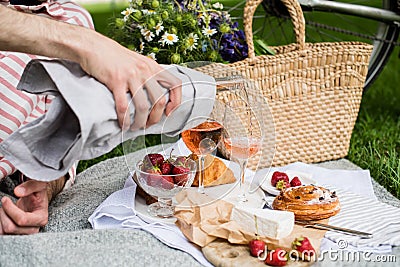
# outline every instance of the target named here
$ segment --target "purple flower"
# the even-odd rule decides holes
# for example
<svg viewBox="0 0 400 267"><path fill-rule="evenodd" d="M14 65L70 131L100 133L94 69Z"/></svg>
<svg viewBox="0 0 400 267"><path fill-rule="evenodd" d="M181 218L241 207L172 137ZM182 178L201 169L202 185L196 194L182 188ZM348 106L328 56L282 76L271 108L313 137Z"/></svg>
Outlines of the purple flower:
<svg viewBox="0 0 400 267"><path fill-rule="evenodd" d="M237 61L242 60L247 57L248 53L248 47L246 43L244 38L244 34L243 34L237 30L233 31L235 32L231 33L224 34L221 39L220 49L219 51L223 60L225 60L231 63Z"/></svg>
<svg viewBox="0 0 400 267"><path fill-rule="evenodd" d="M234 35L226 33L227 34L224 34L222 38L226 40L232 40L234 36Z"/></svg>
<svg viewBox="0 0 400 267"><path fill-rule="evenodd" d="M235 31L235 34L239 40L240 39L245 40L245 35L243 30L237 30L239 31Z"/></svg>
<svg viewBox="0 0 400 267"><path fill-rule="evenodd" d="M218 32L211 37L205 37L199 44L199 48L204 53L208 53L211 49L216 54L218 53L223 60L231 63L237 61L245 59L248 54L248 47L246 43L244 31L239 30L239 22L232 22L228 12L207 12L210 17L209 25L205 25L204 21L198 15L200 11L201 3L207 8L210 4L210 2L205 0L198 0L195 8L188 5L194 3L190 0L175 0L170 2L165 0L162 1L168 3L173 3L175 9L185 12L194 12L196 16L198 16L198 24L201 28L208 27L217 31ZM223 30L224 33L220 32L221 26L222 24L226 30ZM227 24L230 28L226 27ZM218 61L218 58L214 59ZM198 11L193 11L193 9ZM187 8L190 7L190 10Z"/></svg>
<svg viewBox="0 0 400 267"><path fill-rule="evenodd" d="M211 39L212 45L214 49L217 49L218 47L218 41L215 39Z"/></svg>

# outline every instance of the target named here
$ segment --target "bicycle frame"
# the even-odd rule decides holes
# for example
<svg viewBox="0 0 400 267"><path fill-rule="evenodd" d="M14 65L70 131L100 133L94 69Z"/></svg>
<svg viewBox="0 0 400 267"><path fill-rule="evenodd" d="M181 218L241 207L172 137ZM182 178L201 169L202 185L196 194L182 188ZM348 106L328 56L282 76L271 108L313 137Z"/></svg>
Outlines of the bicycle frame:
<svg viewBox="0 0 400 267"><path fill-rule="evenodd" d="M325 11L330 10L343 14L354 15L366 18L375 20L380 21L392 22L400 26L400 15L396 14L395 12L378 8L360 5L346 3L333 1L321 0L298 0L301 6L315 10Z"/></svg>

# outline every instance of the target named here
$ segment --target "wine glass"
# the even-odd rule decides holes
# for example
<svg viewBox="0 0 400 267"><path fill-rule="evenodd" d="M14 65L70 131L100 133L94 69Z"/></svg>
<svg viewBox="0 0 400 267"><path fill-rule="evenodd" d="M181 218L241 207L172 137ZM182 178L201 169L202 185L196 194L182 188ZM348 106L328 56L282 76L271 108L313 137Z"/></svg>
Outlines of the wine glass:
<svg viewBox="0 0 400 267"><path fill-rule="evenodd" d="M222 137L223 143L230 160L237 162L239 164L240 168L239 194L236 202L243 203L248 201L247 193L244 184L244 179L245 169L247 165L248 159L255 155L261 148L263 137L263 131L261 115L262 113L261 106L256 102L249 104L249 101L242 99L236 99L226 103L223 121L224 131L223 129Z"/></svg>
<svg viewBox="0 0 400 267"><path fill-rule="evenodd" d="M183 141L192 153L194 153L198 156L200 164L200 170L198 192L200 193L204 193L204 172L205 164L204 164L206 155L210 154L214 152L218 146L221 136L222 126L217 120L210 118L198 117L193 120L200 122L197 126L187 130L183 131L181 135ZM198 123L194 123L195 125Z"/></svg>

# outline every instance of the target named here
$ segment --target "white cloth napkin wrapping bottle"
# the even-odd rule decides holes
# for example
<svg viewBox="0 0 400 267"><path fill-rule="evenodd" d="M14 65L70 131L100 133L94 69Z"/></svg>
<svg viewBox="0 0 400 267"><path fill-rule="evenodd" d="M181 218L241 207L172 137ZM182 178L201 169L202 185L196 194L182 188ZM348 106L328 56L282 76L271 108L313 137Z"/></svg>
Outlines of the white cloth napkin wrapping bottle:
<svg viewBox="0 0 400 267"><path fill-rule="evenodd" d="M55 96L47 113L31 123L20 128L0 144L0 152L7 159L19 170L27 176L46 181L54 180L64 175L77 160L84 160L94 158L109 152L121 142L122 132L118 124L113 94L104 85L85 73L77 63L61 60L33 60L26 67L17 88L29 93L42 94L51 94ZM194 70L175 65L169 65L164 67L182 81L182 104L168 117L164 116L159 123L148 128L144 131L130 131L124 132L125 140L145 134L155 134L162 133L170 135L176 135L186 127L190 128L187 122L192 121L193 117L209 115L213 107L216 91L215 81L212 77ZM131 122L135 113L134 106L130 105ZM163 122L168 118L168 124ZM131 99L130 93L126 98ZM165 94L169 94L166 87Z"/></svg>

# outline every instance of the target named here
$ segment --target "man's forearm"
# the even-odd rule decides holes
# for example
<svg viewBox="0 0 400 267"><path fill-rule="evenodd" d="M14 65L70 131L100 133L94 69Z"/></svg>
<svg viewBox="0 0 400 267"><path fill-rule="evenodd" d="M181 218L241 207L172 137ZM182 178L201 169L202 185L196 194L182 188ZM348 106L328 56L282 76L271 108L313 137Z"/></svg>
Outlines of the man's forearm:
<svg viewBox="0 0 400 267"><path fill-rule="evenodd" d="M94 45L94 37L101 37L95 31L61 22L56 21L42 17L15 11L0 5L0 50L20 52L51 57L68 59L80 63L83 54L91 51Z"/></svg>

